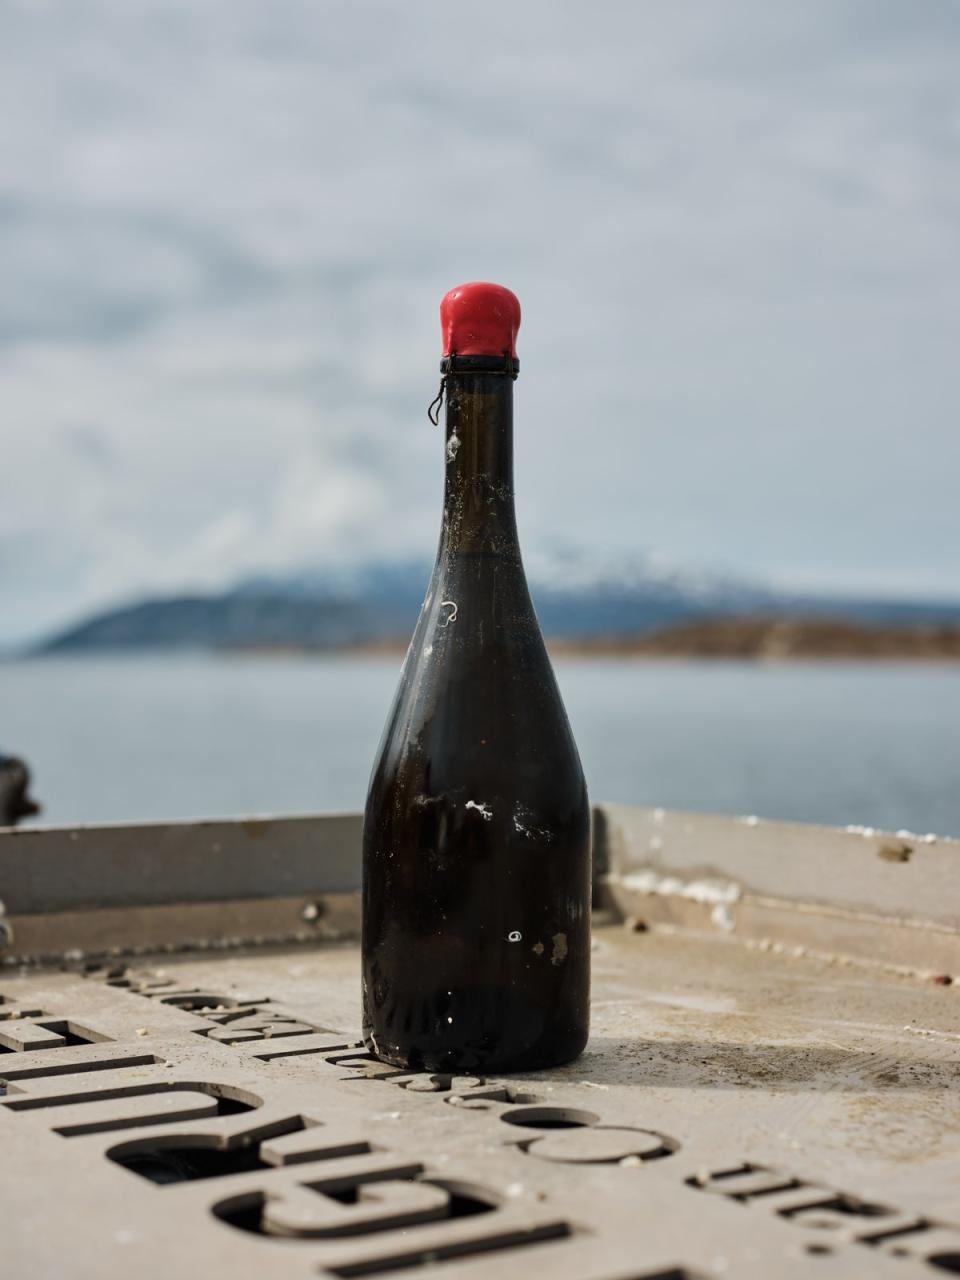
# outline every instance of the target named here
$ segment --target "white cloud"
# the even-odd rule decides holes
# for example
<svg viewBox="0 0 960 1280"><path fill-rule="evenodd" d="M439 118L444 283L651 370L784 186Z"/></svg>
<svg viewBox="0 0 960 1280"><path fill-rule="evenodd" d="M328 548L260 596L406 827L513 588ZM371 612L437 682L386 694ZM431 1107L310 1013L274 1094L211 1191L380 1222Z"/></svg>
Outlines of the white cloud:
<svg viewBox="0 0 960 1280"><path fill-rule="evenodd" d="M450 284L486 276L512 285L525 306L517 412L521 527L531 554L558 542L617 559L656 546L672 561L725 562L748 573L932 591L954 587L960 524L953 488L958 468L955 300L960 282L960 91L955 73L960 24L955 7L826 0L791 9L745 0L715 8L692 2L492 5L482 21L429 4L142 0L6 4L0 65L0 557L0 638L25 633L107 600L146 590L215 585L247 572L432 547L437 523L441 449L423 414L436 383L436 302Z"/></svg>

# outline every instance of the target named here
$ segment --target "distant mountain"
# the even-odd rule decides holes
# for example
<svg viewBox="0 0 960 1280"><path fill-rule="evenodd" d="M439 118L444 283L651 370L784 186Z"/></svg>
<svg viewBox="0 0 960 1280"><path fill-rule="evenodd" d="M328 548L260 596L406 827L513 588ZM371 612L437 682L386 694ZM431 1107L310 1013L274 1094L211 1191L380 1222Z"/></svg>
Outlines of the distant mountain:
<svg viewBox="0 0 960 1280"><path fill-rule="evenodd" d="M430 565L421 560L249 579L224 592L147 599L101 612L44 640L33 651L46 654L145 649L342 648L410 638L429 577ZM791 595L719 576L687 573L647 561L596 569L581 558L568 557L530 566L531 588L544 633L559 639L631 636L702 619L751 616L816 616L895 626L960 623L960 603L908 603L895 601Z"/></svg>
<svg viewBox="0 0 960 1280"><path fill-rule="evenodd" d="M395 635L387 619L358 603L327 599L320 601L272 592L257 594L237 590L215 595L176 596L147 600L96 615L42 642L35 652L52 653L131 649L204 649L291 646L311 648L345 647Z"/></svg>

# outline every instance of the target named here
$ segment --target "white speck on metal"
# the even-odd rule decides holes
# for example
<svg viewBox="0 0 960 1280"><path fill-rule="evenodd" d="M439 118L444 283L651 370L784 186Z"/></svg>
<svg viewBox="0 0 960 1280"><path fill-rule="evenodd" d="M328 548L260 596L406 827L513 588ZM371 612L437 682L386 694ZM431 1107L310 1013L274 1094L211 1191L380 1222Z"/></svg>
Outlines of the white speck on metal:
<svg viewBox="0 0 960 1280"><path fill-rule="evenodd" d="M735 929L735 924L728 905L724 902L720 902L713 906L711 913L711 922L717 927L727 932L731 932Z"/></svg>

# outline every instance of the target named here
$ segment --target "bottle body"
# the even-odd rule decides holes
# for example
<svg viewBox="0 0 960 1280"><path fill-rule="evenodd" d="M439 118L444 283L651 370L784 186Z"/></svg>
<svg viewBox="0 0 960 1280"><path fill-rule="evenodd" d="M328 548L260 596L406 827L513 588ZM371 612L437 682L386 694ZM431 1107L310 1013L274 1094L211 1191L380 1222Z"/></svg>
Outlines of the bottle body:
<svg viewBox="0 0 960 1280"><path fill-rule="evenodd" d="M527 588L513 518L511 431L512 381L500 373L451 374L448 385L444 526L436 563L375 766L366 807L363 843L363 1021L365 1042L381 1059L412 1069L476 1071L542 1068L572 1059L584 1048L588 1025L590 934L589 806L582 770Z"/></svg>

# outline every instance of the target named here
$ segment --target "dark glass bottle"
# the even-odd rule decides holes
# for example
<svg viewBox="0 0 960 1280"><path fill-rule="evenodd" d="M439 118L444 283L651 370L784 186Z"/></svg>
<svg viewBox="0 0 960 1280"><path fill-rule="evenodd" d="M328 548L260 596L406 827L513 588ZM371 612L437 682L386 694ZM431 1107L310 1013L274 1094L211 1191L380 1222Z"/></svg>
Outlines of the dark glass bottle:
<svg viewBox="0 0 960 1280"><path fill-rule="evenodd" d="M447 295L442 310L449 351L457 352L457 334L473 353L446 355L446 477L442 529L437 559L375 765L366 806L363 841L363 1035L368 1048L381 1059L407 1068L470 1072L543 1068L570 1060L584 1048L588 1032L590 937L589 807L582 769L527 587L519 550L514 510L512 454L513 334L519 322L519 303L499 286L471 285ZM501 335L496 324L506 315L514 329Z"/></svg>

